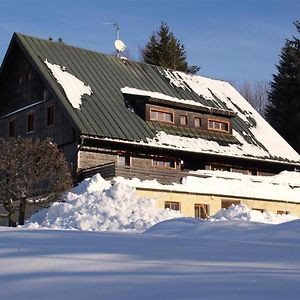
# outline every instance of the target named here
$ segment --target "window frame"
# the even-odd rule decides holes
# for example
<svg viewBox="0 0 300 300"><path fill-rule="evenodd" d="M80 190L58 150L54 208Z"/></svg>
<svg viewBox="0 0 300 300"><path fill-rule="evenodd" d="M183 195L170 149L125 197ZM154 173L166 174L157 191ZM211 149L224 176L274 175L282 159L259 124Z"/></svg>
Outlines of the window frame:
<svg viewBox="0 0 300 300"><path fill-rule="evenodd" d="M152 157L152 167L158 168L169 169L176 169L176 160L171 158L172 159L161 157ZM164 164L158 164L155 162L161 162ZM166 164L169 162L170 162L170 166Z"/></svg>
<svg viewBox="0 0 300 300"><path fill-rule="evenodd" d="M8 123L8 136L11 137L16 137L16 118L12 118L14 119L10 119ZM13 129L13 134L11 134L11 128L12 130L11 124L14 124Z"/></svg>
<svg viewBox="0 0 300 300"><path fill-rule="evenodd" d="M181 211L181 207L180 203L181 204L180 202L172 201L165 201L164 204L165 209L169 209L177 211ZM171 207L174 206L175 204L176 208ZM176 209L177 208L179 209Z"/></svg>
<svg viewBox="0 0 300 300"><path fill-rule="evenodd" d="M174 123L175 112L170 110L157 108L153 108L151 107L149 111L149 120L152 121L163 123L171 124L175 124ZM167 114L171 115L171 121L166 120L162 120L158 118L153 118L152 116L152 112L162 113L163 114Z"/></svg>
<svg viewBox="0 0 300 300"><path fill-rule="evenodd" d="M194 118L194 127L197 128L201 128L201 122L202 124L201 119L201 118L196 116ZM199 125L196 125L196 120L200 121L199 122Z"/></svg>
<svg viewBox="0 0 300 300"><path fill-rule="evenodd" d="M208 118L207 121L207 126L208 130L213 131L221 132L226 133L230 133L230 121L219 119L212 118ZM215 128L215 126L213 125L212 127L210 126L210 122L213 122L213 124L219 124L220 125L219 128ZM225 130L221 128L221 124L226 124L227 128L227 130Z"/></svg>
<svg viewBox="0 0 300 300"><path fill-rule="evenodd" d="M46 125L47 127L51 127L55 126L55 117L56 113L55 112L55 104L51 104L47 106L46 113ZM53 107L53 123L50 124L49 121L49 110L52 109Z"/></svg>
<svg viewBox="0 0 300 300"><path fill-rule="evenodd" d="M118 166L131 166L132 164L131 156L130 153L124 152L125 153L121 152L123 153L118 153L118 157L117 160ZM125 164L121 163L121 159L119 158L124 158L124 163Z"/></svg>
<svg viewBox="0 0 300 300"><path fill-rule="evenodd" d="M32 133L35 131L35 111L30 111L32 112L27 113L26 126L27 134ZM31 129L33 130L30 130L31 128L29 128L30 122L30 116L33 116L32 125L33 128Z"/></svg>
<svg viewBox="0 0 300 300"><path fill-rule="evenodd" d="M206 204L195 203L194 206L194 217L196 218L203 219L207 219L209 216L209 206L210 205ZM199 216L196 215L196 211L197 207L199 210ZM201 212L201 209L203 209L203 211L206 216L203 217Z"/></svg>
<svg viewBox="0 0 300 300"><path fill-rule="evenodd" d="M180 114L179 118L179 122L180 126L188 126L188 116L184 114ZM186 120L185 121L185 123L182 123L182 119Z"/></svg>

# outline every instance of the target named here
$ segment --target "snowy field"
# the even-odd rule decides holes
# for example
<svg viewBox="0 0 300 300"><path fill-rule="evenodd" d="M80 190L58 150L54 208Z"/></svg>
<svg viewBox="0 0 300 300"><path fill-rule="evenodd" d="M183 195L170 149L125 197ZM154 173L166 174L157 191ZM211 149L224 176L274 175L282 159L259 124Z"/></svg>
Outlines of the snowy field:
<svg viewBox="0 0 300 300"><path fill-rule="evenodd" d="M253 211L242 204L219 212L207 221L183 217L179 212L157 209L154 200L136 196L134 189L123 182L116 182L113 186L97 175L85 181L65 196L63 203L55 203L48 209L41 211L32 217L25 226L17 228L0 227L0 299L18 300L100 299L120 300L147 299L231 299L300 299L300 220L291 215L277 215L266 212Z"/></svg>
<svg viewBox="0 0 300 300"><path fill-rule="evenodd" d="M238 221L216 222L203 222L193 219L177 219L158 224L145 233L90 232L86 231L62 230L11 229L0 227L0 257L1 273L0 281L1 299L37 299L41 300L60 299L202 299L299 299L300 291L300 220L274 225Z"/></svg>

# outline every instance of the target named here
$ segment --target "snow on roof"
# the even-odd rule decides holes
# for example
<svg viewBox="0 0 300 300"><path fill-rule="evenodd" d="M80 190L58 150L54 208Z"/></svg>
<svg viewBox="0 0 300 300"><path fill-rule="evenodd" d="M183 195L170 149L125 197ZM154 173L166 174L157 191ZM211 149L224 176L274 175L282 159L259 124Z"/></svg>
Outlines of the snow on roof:
<svg viewBox="0 0 300 300"><path fill-rule="evenodd" d="M147 91L135 88L127 87L121 88L121 90L123 94L137 95L142 96L147 96L149 97L167 101L181 103L197 106L204 107L211 109L211 107L204 106L204 105L200 103L193 100L181 99L174 97L169 96L162 93L156 92Z"/></svg>
<svg viewBox="0 0 300 300"><path fill-rule="evenodd" d="M300 161L300 156L268 123L228 82L197 76L191 75L178 71L164 70L164 76L170 80L170 84L177 87L191 91L206 99L213 101L218 107L222 108L220 101L225 105L227 109L237 112L237 116L245 122L250 132L255 138L265 149L264 149L258 144L254 145L247 142L245 138L248 134L245 132L240 133L236 131L233 133L243 146L225 147L226 148L222 147L217 147L216 151L226 152L228 151L235 155L240 156L247 155L259 157L270 157L268 156L296 161Z"/></svg>
<svg viewBox="0 0 300 300"><path fill-rule="evenodd" d="M189 176L184 177L181 184L164 185L154 180L150 180L142 181L136 178L130 179L126 179L118 177L114 180L117 182L124 182L136 188L147 188L151 189L183 192L216 195L225 195L230 197L234 196L255 199L300 203L300 172L289 172L285 171L273 176L256 176L224 171L214 171L200 170L195 172L194 172Z"/></svg>
<svg viewBox="0 0 300 300"><path fill-rule="evenodd" d="M82 97L85 93L86 94L90 96L92 93L90 86L84 84L83 82L73 75L66 71L64 66L61 66L56 64L52 64L46 59L44 62L51 71L53 75L57 81L62 87L69 101L72 105L75 108L79 109L82 102Z"/></svg>

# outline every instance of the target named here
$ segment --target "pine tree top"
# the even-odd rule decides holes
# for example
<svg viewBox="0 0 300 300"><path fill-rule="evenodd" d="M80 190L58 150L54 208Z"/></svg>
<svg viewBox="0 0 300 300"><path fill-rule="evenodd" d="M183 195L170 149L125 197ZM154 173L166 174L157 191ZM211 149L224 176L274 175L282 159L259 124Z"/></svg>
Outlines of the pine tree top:
<svg viewBox="0 0 300 300"><path fill-rule="evenodd" d="M179 40L175 38L174 34L170 31L169 26L163 21L158 31L154 32L150 37L149 41L146 45L144 49L142 49L142 57L144 62L147 63L160 66L167 68L194 74L201 68L195 65L191 66L188 66L185 48L184 47Z"/></svg>

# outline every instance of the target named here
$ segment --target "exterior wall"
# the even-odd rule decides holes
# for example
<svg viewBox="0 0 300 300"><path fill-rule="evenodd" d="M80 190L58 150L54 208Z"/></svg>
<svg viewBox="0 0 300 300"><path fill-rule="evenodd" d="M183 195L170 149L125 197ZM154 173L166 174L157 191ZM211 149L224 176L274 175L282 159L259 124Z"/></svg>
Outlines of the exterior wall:
<svg viewBox="0 0 300 300"><path fill-rule="evenodd" d="M69 163L73 159L76 164L77 141L76 134L70 122L49 91L43 81L18 46L14 45L10 51L4 68L1 74L0 83L0 138L9 138L9 122L14 119L16 126L16 137L37 138L43 139L48 137L52 139L60 148ZM47 109L50 105L54 105L54 125L47 127ZM27 132L27 128L28 114L34 113L34 130L31 132Z"/></svg>
<svg viewBox="0 0 300 300"><path fill-rule="evenodd" d="M137 188L137 195L156 199L158 208L164 208L165 202L168 201L175 202L179 202L180 206L180 210L184 216L189 217L194 217L194 204L208 204L208 211L209 215L212 215L222 208L222 200L237 201L248 206L249 208L267 210L274 213L277 213L277 211L287 211L299 217L300 217L300 204L294 203L290 203L273 201L269 201L261 199L257 200L248 198L242 198L226 196L207 195L179 192L171 191L153 190Z"/></svg>
<svg viewBox="0 0 300 300"><path fill-rule="evenodd" d="M0 79L0 117L23 107L44 99L44 85L42 81L23 53L17 45L14 45L11 49Z"/></svg>
<svg viewBox="0 0 300 300"><path fill-rule="evenodd" d="M79 160L78 166L79 170L94 167L106 163L111 162L115 162L118 166L118 156L127 152L119 151L108 150L102 149L97 149L103 152L80 150L78 156L78 162ZM175 168L163 168L159 167L155 168L152 164L152 160L151 156L148 156L130 153L130 166L134 167L143 168L146 173L147 169L144 168L151 168L159 170L167 169L168 170L175 170L180 168L180 165L177 163Z"/></svg>
<svg viewBox="0 0 300 300"><path fill-rule="evenodd" d="M80 150L78 153L78 170L86 169L89 168L93 167L106 163L110 162L114 162L117 163L118 158L116 153L111 152L103 153L105 152L88 151Z"/></svg>

